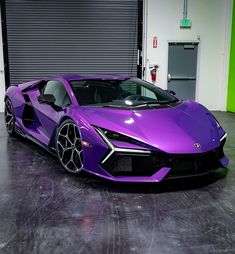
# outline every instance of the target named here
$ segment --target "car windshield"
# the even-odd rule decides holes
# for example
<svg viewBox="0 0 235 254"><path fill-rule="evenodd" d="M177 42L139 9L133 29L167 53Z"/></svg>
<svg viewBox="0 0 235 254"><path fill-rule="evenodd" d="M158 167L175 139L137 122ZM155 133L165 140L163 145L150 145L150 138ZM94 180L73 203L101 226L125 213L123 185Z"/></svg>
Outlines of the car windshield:
<svg viewBox="0 0 235 254"><path fill-rule="evenodd" d="M108 80L97 80L74 80L69 82L77 99L80 106L81 105L99 106L108 107L140 107L145 106L167 104L179 101L175 97L154 85L145 81L138 79L128 79L122 80L118 79Z"/></svg>

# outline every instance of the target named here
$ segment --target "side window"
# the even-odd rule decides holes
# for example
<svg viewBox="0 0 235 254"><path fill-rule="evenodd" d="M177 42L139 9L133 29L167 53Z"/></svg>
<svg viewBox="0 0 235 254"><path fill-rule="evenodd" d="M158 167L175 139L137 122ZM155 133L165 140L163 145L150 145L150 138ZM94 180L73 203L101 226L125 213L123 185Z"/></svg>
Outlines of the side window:
<svg viewBox="0 0 235 254"><path fill-rule="evenodd" d="M46 94L50 94L54 95L55 99L55 105L59 107L67 106L71 104L71 102L69 96L65 87L63 83L59 81L55 80L50 80L52 81L48 81L44 89L43 93Z"/></svg>
<svg viewBox="0 0 235 254"><path fill-rule="evenodd" d="M123 91L128 92L131 96L131 94L135 95L139 95L143 96L147 98L153 99L157 99L156 94L152 91L149 89L145 87L141 87L137 84L135 82L129 81L125 81L121 83L120 86Z"/></svg>
<svg viewBox="0 0 235 254"><path fill-rule="evenodd" d="M66 93L64 98L63 105L64 107L68 106L72 104L69 96L67 92Z"/></svg>
<svg viewBox="0 0 235 254"><path fill-rule="evenodd" d="M125 81L121 83L120 86L122 90L131 94L138 94L137 87L136 83L129 81Z"/></svg>
<svg viewBox="0 0 235 254"><path fill-rule="evenodd" d="M142 92L141 90L141 95L147 97L151 99L157 99L156 94L152 91L144 87L141 88Z"/></svg>

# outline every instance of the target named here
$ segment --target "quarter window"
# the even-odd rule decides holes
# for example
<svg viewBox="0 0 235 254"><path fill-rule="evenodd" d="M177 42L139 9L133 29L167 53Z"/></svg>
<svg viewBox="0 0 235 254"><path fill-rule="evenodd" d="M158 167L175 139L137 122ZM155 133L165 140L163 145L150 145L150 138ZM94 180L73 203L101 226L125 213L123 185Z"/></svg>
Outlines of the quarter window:
<svg viewBox="0 0 235 254"><path fill-rule="evenodd" d="M71 100L70 99L67 91L63 83L59 81L55 80L50 80L52 81L48 81L44 89L44 94L50 94L54 95L55 99L55 106L60 107L68 106L71 104Z"/></svg>

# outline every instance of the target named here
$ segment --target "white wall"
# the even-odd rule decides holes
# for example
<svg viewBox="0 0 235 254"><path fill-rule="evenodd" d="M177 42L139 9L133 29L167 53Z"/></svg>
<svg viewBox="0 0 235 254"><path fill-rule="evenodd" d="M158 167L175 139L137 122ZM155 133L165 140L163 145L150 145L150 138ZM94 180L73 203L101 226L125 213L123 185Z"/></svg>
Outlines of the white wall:
<svg viewBox="0 0 235 254"><path fill-rule="evenodd" d="M144 0L145 13L144 22L144 61L143 65L146 66L146 79L151 82L149 64L159 64L158 76L156 84L165 89L167 88L168 43L170 41L199 41L198 63L197 82L196 100L203 104L211 110L226 110L227 86L230 40L231 28L232 0L188 0L188 18L192 20L192 29L180 29L179 25L183 15L183 0ZM158 36L158 48L153 48L152 44L153 36Z"/></svg>
<svg viewBox="0 0 235 254"><path fill-rule="evenodd" d="M4 68L3 51L2 35L2 31L1 22L0 23L0 112L3 112L4 110L4 99L5 89L5 85ZM1 14L0 16L0 21L1 19Z"/></svg>

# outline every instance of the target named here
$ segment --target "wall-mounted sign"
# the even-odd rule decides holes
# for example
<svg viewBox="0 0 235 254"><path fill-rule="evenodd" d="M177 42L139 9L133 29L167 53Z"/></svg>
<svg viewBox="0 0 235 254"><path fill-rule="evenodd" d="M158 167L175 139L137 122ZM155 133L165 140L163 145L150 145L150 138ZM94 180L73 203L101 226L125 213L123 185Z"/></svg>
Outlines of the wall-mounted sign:
<svg viewBox="0 0 235 254"><path fill-rule="evenodd" d="M157 36L154 36L153 39L153 48L157 48L158 45Z"/></svg>
<svg viewBox="0 0 235 254"><path fill-rule="evenodd" d="M180 22L180 28L186 29L184 28L186 28L190 29L192 25L192 21L189 19L182 19Z"/></svg>

